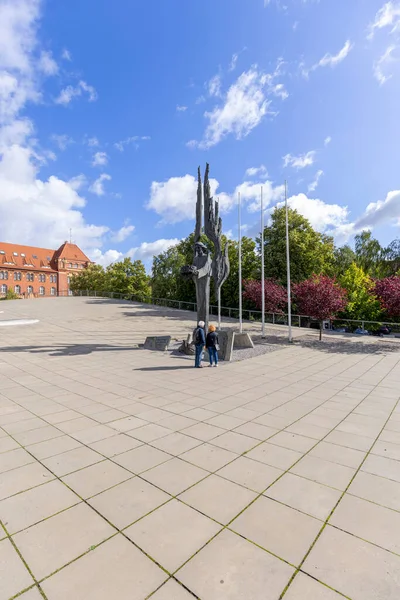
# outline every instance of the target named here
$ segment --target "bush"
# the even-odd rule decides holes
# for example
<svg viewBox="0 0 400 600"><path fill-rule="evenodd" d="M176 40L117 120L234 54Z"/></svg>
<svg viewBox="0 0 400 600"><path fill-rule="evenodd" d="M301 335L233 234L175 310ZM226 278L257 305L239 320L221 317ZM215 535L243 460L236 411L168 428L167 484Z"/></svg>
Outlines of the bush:
<svg viewBox="0 0 400 600"><path fill-rule="evenodd" d="M5 297L1 298L0 299L1 300L12 300L19 299L19 297L13 290L9 289L6 294Z"/></svg>

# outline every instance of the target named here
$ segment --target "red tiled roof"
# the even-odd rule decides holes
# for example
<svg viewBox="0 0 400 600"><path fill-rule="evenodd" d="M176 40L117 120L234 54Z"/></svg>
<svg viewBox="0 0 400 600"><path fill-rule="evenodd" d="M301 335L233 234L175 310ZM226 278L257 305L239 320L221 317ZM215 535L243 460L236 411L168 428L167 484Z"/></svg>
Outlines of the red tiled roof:
<svg viewBox="0 0 400 600"><path fill-rule="evenodd" d="M76 244L66 242L55 252L54 259L57 260L61 258L67 260L75 260L87 262L91 262L89 259Z"/></svg>
<svg viewBox="0 0 400 600"><path fill-rule="evenodd" d="M77 261L91 262L85 254L74 244L70 244L66 242L57 250L26 246L15 244L0 242L0 268L37 269L46 269L46 271L55 271L57 258L62 258L66 260Z"/></svg>
<svg viewBox="0 0 400 600"><path fill-rule="evenodd" d="M46 268L46 270L53 270L51 264L54 254L54 250L20 245L0 242L0 267L6 267L28 269L36 268L37 269Z"/></svg>

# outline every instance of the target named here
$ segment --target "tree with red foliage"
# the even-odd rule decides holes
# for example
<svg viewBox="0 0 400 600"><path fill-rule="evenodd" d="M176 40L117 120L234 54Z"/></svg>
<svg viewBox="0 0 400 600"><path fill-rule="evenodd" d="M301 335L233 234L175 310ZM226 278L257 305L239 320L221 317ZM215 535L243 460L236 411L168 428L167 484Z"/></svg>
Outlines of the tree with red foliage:
<svg viewBox="0 0 400 600"><path fill-rule="evenodd" d="M300 283L293 285L293 291L299 314L306 315L314 318L320 322L320 341L322 338L322 321L328 319L333 319L337 313L341 311L345 308L347 303L346 290L336 283L335 279L321 275L313 275L312 277Z"/></svg>
<svg viewBox="0 0 400 600"><path fill-rule="evenodd" d="M287 301L287 294L285 288L272 279L266 279L264 283L265 297L265 311L271 313L282 313ZM260 310L262 309L262 285L261 281L253 280L244 281L244 292L243 297L249 300Z"/></svg>
<svg viewBox="0 0 400 600"><path fill-rule="evenodd" d="M374 288L374 293L378 298L381 304L382 309L386 311L389 316L394 317L400 317L400 276L392 276L379 280L375 281Z"/></svg>

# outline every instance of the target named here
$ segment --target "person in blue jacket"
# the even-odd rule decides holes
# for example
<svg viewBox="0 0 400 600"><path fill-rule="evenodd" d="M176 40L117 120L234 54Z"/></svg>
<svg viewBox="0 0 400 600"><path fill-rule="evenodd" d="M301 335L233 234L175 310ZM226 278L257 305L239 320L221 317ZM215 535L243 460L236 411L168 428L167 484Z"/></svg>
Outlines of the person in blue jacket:
<svg viewBox="0 0 400 600"><path fill-rule="evenodd" d="M216 332L216 328L213 324L209 326L209 331L206 338L206 347L208 351L210 364L208 365L213 368L213 362L215 367L218 367L218 353L219 343L218 336Z"/></svg>
<svg viewBox="0 0 400 600"><path fill-rule="evenodd" d="M203 351L205 346L206 339L205 338L205 333L204 329L205 325L204 321L199 321L197 327L194 332L193 336L193 340L195 347L195 368L202 368L202 363L201 365Z"/></svg>

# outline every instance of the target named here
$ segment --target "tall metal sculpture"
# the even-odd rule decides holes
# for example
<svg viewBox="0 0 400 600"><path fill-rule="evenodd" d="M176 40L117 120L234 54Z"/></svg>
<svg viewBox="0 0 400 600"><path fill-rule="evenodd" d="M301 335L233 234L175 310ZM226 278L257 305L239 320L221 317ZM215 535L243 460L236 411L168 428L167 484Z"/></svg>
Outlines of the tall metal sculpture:
<svg viewBox="0 0 400 600"><path fill-rule="evenodd" d="M198 321L204 321L207 326L209 315L210 293L210 280L212 275L214 280L215 294L219 309L219 323L220 321L220 295L221 287L228 277L230 268L227 242L223 252L221 243L222 233L222 221L219 215L219 203L212 198L209 180L209 166L207 162L204 181L204 233L213 244L214 248L213 259L208 249L201 241L203 212L203 194L200 167L198 169L198 181L196 211L196 220L194 240L194 255L193 264L182 268L181 274L194 280L196 288L197 314Z"/></svg>

